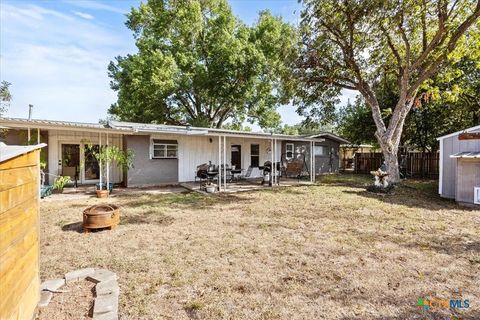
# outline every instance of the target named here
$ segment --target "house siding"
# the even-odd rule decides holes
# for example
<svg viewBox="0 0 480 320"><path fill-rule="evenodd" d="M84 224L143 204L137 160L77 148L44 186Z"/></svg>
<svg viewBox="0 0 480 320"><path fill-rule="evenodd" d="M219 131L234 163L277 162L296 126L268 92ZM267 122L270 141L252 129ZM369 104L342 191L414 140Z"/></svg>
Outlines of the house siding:
<svg viewBox="0 0 480 320"><path fill-rule="evenodd" d="M315 146L325 146L329 148L330 151L333 147L332 159L329 155L321 156L315 156L315 173L316 175L328 173L333 173L338 172L339 168L339 151L340 143L327 138L325 138L325 141L319 142L315 142ZM306 167L310 173L310 142L298 141L287 141L282 141L282 155L286 153L286 144L290 143L294 143L294 149L295 153L300 153L303 149L305 153L305 157Z"/></svg>
<svg viewBox="0 0 480 320"><path fill-rule="evenodd" d="M456 195L457 175L457 158L450 158L450 155L460 152L473 151L480 151L480 140L459 140L458 135L450 137L446 138L440 141L442 144L442 172L441 179L442 177L442 189L440 195L445 198L455 199Z"/></svg>
<svg viewBox="0 0 480 320"><path fill-rule="evenodd" d="M48 181L51 185L57 176L62 175L62 167L59 162L62 156L61 151L61 144L79 144L81 153L83 152L85 145L92 144L99 144L100 139L98 133L68 130L48 130L48 174ZM121 183L123 180L122 168L111 166L110 170L110 181L113 183ZM123 150L122 141L122 135L118 134L109 134L109 145L114 145ZM106 145L106 134L102 132L102 145ZM79 171L83 171L81 167Z"/></svg>
<svg viewBox="0 0 480 320"><path fill-rule="evenodd" d="M128 187L149 186L167 184L173 184L178 182L178 159L150 159L150 136L146 135L141 135L137 136L125 136L126 148L132 151L135 155L133 163L133 167L128 170L126 183Z"/></svg>
<svg viewBox="0 0 480 320"><path fill-rule="evenodd" d="M474 203L474 187L480 187L480 159L462 159L458 159L457 170L456 197L456 201L466 203Z"/></svg>
<svg viewBox="0 0 480 320"><path fill-rule="evenodd" d="M316 146L327 146L329 149L331 154L323 156L315 156L315 174L336 173L339 171L339 163L340 165L339 152L340 144L337 142L326 138L324 142L315 143Z"/></svg>

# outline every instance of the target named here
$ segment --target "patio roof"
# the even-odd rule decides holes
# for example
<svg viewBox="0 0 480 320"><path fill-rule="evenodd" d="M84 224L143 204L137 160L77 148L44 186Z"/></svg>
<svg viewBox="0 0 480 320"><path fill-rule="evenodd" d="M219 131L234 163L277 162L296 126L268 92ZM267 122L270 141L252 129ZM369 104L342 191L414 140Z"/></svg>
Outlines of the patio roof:
<svg viewBox="0 0 480 320"><path fill-rule="evenodd" d="M461 152L450 155L450 158L479 158L480 160L480 151L467 151L465 152Z"/></svg>
<svg viewBox="0 0 480 320"><path fill-rule="evenodd" d="M473 127L464 129L447 135L442 136L437 138L437 140L442 140L446 138L452 137L460 134L463 133L471 132L480 131L480 125L478 125Z"/></svg>
<svg viewBox="0 0 480 320"><path fill-rule="evenodd" d="M180 126L157 124L150 124L129 122L109 121L108 125L114 128L118 128L129 129L141 133L161 133L174 134L197 135L222 136L233 137L246 137L262 139L278 139L287 140L310 141L324 141L324 139L319 137L309 137L296 135L276 134L272 133L256 132L232 130L211 128L207 128L188 126Z"/></svg>
<svg viewBox="0 0 480 320"><path fill-rule="evenodd" d="M314 135L292 135L272 133L243 131L211 128L205 128L199 127L141 123L114 121L110 121L106 124L94 123L87 123L67 121L36 119L14 118L6 118L0 117L0 126L6 128L27 128L50 129L58 129L63 128L83 131L104 132L113 132L121 134L128 134L143 133L147 134L158 133L171 134L198 135L237 137L253 138L270 140L273 139L299 141L311 141L318 142L325 141L325 137L344 143L348 143L348 141L331 133L321 133Z"/></svg>
<svg viewBox="0 0 480 320"><path fill-rule="evenodd" d="M56 129L62 128L69 129L76 129L82 131L107 132L120 132L126 134L132 131L131 130L120 128L111 128L103 124L97 123L89 123L75 122L54 120L36 119L16 118L12 118L0 117L0 126L3 128L23 128Z"/></svg>

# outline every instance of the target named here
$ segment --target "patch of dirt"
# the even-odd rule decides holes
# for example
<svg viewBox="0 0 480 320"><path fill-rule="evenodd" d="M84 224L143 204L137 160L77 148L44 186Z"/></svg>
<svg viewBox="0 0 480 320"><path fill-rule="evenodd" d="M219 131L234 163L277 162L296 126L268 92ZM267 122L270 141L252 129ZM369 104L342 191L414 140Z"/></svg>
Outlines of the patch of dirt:
<svg viewBox="0 0 480 320"><path fill-rule="evenodd" d="M48 306L44 308L40 308L39 311L38 320L70 320L91 319L90 314L90 309L92 308L94 295L93 293L95 285L94 283L86 280L82 280L65 285L58 290L64 290L69 292L57 293L53 293L53 297Z"/></svg>

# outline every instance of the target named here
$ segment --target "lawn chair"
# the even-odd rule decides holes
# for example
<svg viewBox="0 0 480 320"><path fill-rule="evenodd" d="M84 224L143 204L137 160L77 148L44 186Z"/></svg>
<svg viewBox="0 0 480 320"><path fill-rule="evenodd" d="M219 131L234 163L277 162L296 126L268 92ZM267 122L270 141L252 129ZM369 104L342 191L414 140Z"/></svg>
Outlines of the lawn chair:
<svg viewBox="0 0 480 320"><path fill-rule="evenodd" d="M246 171L241 177L241 179L246 179L250 178L251 174L252 174L253 168L252 166L249 166Z"/></svg>

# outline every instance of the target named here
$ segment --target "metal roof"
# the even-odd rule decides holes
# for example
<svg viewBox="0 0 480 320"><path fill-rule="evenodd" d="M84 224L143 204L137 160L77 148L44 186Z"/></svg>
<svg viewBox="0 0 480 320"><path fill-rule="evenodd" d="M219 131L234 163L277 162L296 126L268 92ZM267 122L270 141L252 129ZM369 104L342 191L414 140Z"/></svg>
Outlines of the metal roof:
<svg viewBox="0 0 480 320"><path fill-rule="evenodd" d="M129 134L138 133L157 133L195 135L228 136L242 136L263 139L271 139L273 138L286 140L307 141L323 141L327 137L342 142L348 142L348 141L333 134L329 133L320 133L316 135L306 136L244 131L186 126L181 126L158 124L154 124L114 121L110 121L106 124L63 121L53 120L14 118L0 118L0 126L18 128L38 128L42 129L55 128L66 128L94 131L115 131L119 133Z"/></svg>
<svg viewBox="0 0 480 320"><path fill-rule="evenodd" d="M277 138L288 140L315 141L322 141L325 139L314 138L310 137L281 134L258 132L243 131L222 129L187 126L180 126L157 124L149 124L129 122L109 121L109 125L113 128L121 128L134 130L135 132L154 133L168 133L192 135L210 135L217 136L221 135L232 136L246 136L254 138L266 139Z"/></svg>
<svg viewBox="0 0 480 320"><path fill-rule="evenodd" d="M20 155L25 154L38 149L45 147L47 145L44 143L39 144L35 145L25 146L10 145L6 145L2 143L0 143L0 162L4 162L5 161L16 157Z"/></svg>
<svg viewBox="0 0 480 320"><path fill-rule="evenodd" d="M462 133L465 133L480 130L480 125L465 129L446 135L442 136L437 138L437 140L442 140L446 138L452 137L458 135Z"/></svg>
<svg viewBox="0 0 480 320"><path fill-rule="evenodd" d="M321 137L323 138L327 137L330 139L335 140L341 143L346 144L350 144L350 141L347 140L339 136L329 132L322 132L322 133L311 135L306 135L305 137L313 138L317 138Z"/></svg>
<svg viewBox="0 0 480 320"><path fill-rule="evenodd" d="M480 151L476 151L472 152L473 151L468 151L466 152L461 152L450 155L450 158L480 158Z"/></svg>
<svg viewBox="0 0 480 320"><path fill-rule="evenodd" d="M96 123L88 123L76 122L53 120L36 119L14 118L10 118L0 117L0 126L7 128L11 127L18 128L18 127L23 128L49 128L53 127L58 128L73 128L85 130L102 131L120 131L125 132L130 131L120 128L110 128L104 124Z"/></svg>

